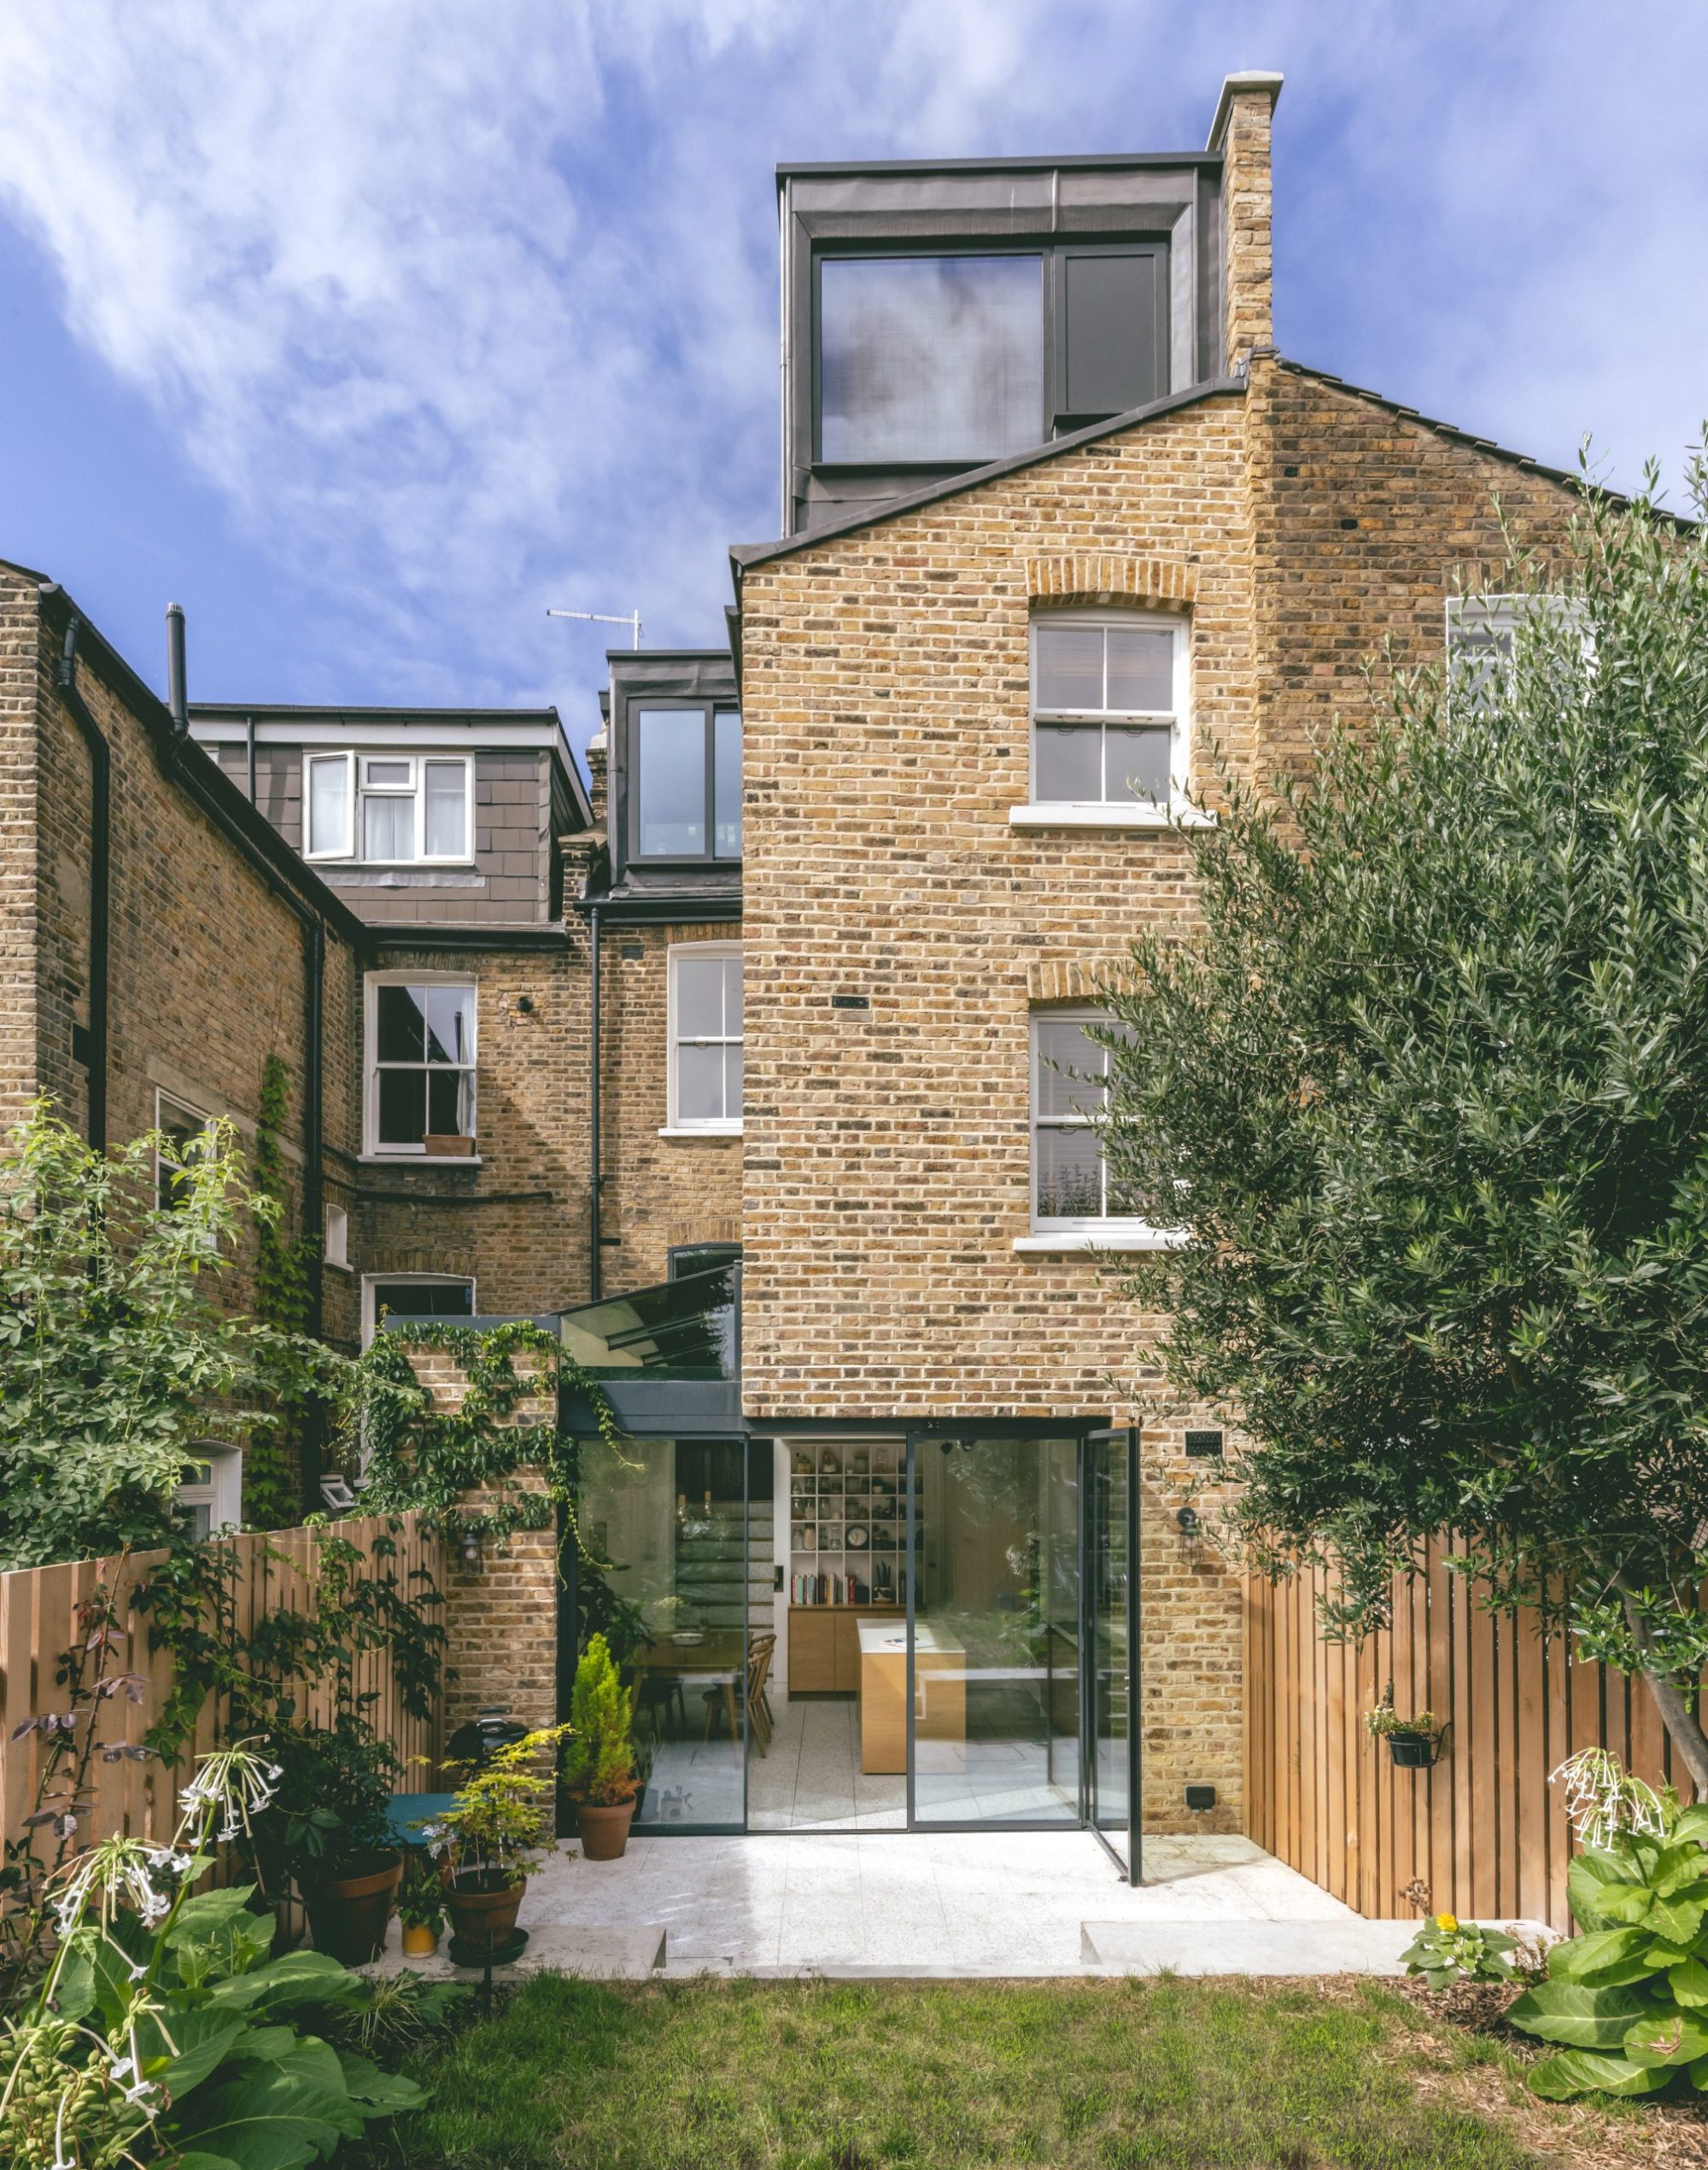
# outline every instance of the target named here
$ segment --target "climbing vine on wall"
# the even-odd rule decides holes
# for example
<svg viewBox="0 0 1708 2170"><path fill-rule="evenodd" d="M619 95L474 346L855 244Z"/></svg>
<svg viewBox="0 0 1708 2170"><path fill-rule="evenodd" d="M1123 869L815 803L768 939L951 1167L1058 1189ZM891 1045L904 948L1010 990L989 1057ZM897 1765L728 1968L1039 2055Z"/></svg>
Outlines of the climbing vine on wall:
<svg viewBox="0 0 1708 2170"><path fill-rule="evenodd" d="M265 1060L260 1096L253 1163L254 1189L277 1203L278 1213L258 1220L256 1312L266 1323L291 1332L306 1332L311 1308L312 1276L319 1238L307 1234L290 1236L283 1133L288 1109L291 1071L284 1059L273 1053ZM284 1403L278 1423L252 1442L244 1459L243 1512L245 1524L260 1528L280 1528L297 1520L297 1476L310 1426L319 1419L315 1404L305 1395Z"/></svg>
<svg viewBox="0 0 1708 2170"><path fill-rule="evenodd" d="M607 1578L615 1566L585 1542L576 1512L581 1442L559 1421L559 1395L566 1387L590 1405L600 1441L618 1459L626 1460L623 1436L605 1390L547 1330L524 1319L483 1330L452 1324L411 1326L408 1336L380 1331L356 1367L360 1383L346 1415L345 1453L349 1465L362 1465L364 1512L418 1512L455 1548L470 1540L501 1548L518 1530L553 1530L561 1532L562 1549L575 1548L578 1612L582 1635L604 1631L621 1658L641 1634L639 1612L612 1589ZM411 1348L442 1350L459 1368L465 1388L455 1406L440 1407L409 1360ZM548 1401L550 1417L530 1424L512 1421L520 1402L532 1396Z"/></svg>

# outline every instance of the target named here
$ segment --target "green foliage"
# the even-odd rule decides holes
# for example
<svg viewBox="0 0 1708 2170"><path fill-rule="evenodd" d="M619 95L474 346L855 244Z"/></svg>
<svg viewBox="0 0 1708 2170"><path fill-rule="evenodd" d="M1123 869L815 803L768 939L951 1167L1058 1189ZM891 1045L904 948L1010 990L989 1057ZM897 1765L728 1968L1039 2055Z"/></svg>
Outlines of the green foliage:
<svg viewBox="0 0 1708 2170"><path fill-rule="evenodd" d="M1460 1982L1500 1982L1512 1980L1514 1969L1511 1956L1518 1948L1515 1939L1474 1923L1461 1923L1451 1913L1442 1913L1426 1924L1401 1956L1409 1974L1424 1976L1430 1990L1440 1990Z"/></svg>
<svg viewBox="0 0 1708 2170"><path fill-rule="evenodd" d="M268 1891L282 1893L290 1875L302 1890L329 1879L359 1875L377 1865L376 1857L397 1854L386 1813L401 1769L395 1752L360 1715L348 1710L339 1712L330 1725L277 1723L266 1735L267 1753L277 1760L282 1773L278 1799L253 1822L253 1848Z"/></svg>
<svg viewBox="0 0 1708 2170"><path fill-rule="evenodd" d="M288 1109L290 1069L283 1058L272 1053L264 1062L254 1147L254 1187L257 1196L271 1201L272 1209L260 1218L257 1224L256 1308L259 1318L273 1327L299 1335L307 1331L312 1314L313 1273L319 1254L319 1238L305 1232L292 1239L284 1232L289 1224L289 1200L281 1135ZM243 1519L252 1527L268 1529L284 1527L297 1520L298 1491L293 1471L301 1467L308 1432L318 1414L313 1395L287 1395L281 1403L280 1421L257 1442L244 1462Z"/></svg>
<svg viewBox="0 0 1708 2170"><path fill-rule="evenodd" d="M635 1690L623 1688L605 1636L595 1633L579 1659L572 1693L569 1736L564 1756L564 1787L570 1799L594 1805L612 1805L629 1801L635 1792L635 1768L632 1734Z"/></svg>
<svg viewBox="0 0 1708 2170"><path fill-rule="evenodd" d="M438 1931L443 1927L445 1913L442 1881L433 1862L413 1847L406 1856L397 1912L403 1927Z"/></svg>
<svg viewBox="0 0 1708 2170"><path fill-rule="evenodd" d="M1509 2008L1510 2023L1561 2049L1531 2069L1530 2084L1537 2093L1553 2099L1597 2092L1622 2096L1650 2093L1682 2077L1700 2092L1708 2086L1708 1807L1685 1809L1643 1788L1622 1799L1605 1791L1600 1803L1584 1802L1584 1816L1599 1815L1603 1844L1588 1845L1574 1858L1568 1874L1568 1898L1582 1933L1550 1948L1546 1977Z"/></svg>
<svg viewBox="0 0 1708 2170"><path fill-rule="evenodd" d="M1427 1709L1409 1717L1401 1717L1395 1709L1393 1682L1388 1682L1381 1703L1365 1715L1363 1723L1372 1740L1381 1740L1395 1734L1416 1734L1435 1746L1438 1745L1447 1731L1447 1723Z"/></svg>
<svg viewBox="0 0 1708 2170"><path fill-rule="evenodd" d="M1235 778L1219 826L1190 833L1202 919L1186 935L1141 939L1130 984L1112 991L1110 1173L1122 1209L1185 1237L1133 1267L1129 1288L1146 1313L1167 1317L1159 1353L1175 1389L1236 1413L1250 1436L1229 1527L1275 1573L1319 1559L1343 1570L1331 1629L1359 1635L1385 1621L1391 1576L1411 1570L1420 1539L1460 1532L1460 1564L1500 1606L1537 1602L1592 1656L1646 1675L1679 1749L1708 1784L1708 1748L1686 1688L1708 1659L1708 1617L1696 1606L1708 1550L1708 533L1682 533L1646 499L1627 507L1588 488L1565 561L1546 570L1515 556L1500 584L1527 596L1509 664L1485 651L1452 669L1372 679L1372 713L1321 730L1310 771L1265 794Z"/></svg>
<svg viewBox="0 0 1708 2170"><path fill-rule="evenodd" d="M253 1756L237 1750L203 1758L172 1845L161 1848L127 1836L108 1840L61 1869L55 1910L60 1935L51 1962L33 1993L8 2016L0 2033L0 2153L7 2161L102 2167L147 2156L212 2170L290 2170L328 2157L373 2120L422 2104L422 2090L309 2029L369 2002L370 1987L325 1954L302 1951L270 1959L271 1920L250 1911L250 1886L193 1892L220 1834L266 1809L272 1778Z"/></svg>
<svg viewBox="0 0 1708 2170"><path fill-rule="evenodd" d="M558 1419L559 1398L567 1386L591 1405L602 1445L623 1462L623 1436L603 1387L566 1354L559 1338L528 1320L484 1330L453 1325L412 1328L408 1337L381 1331L354 1369L354 1389L346 1401L342 1447L347 1466L365 1475L364 1508L368 1512L417 1512L455 1548L467 1537L500 1548L519 1530L557 1529L576 1547L579 1641L602 1631L622 1662L647 1637L640 1610L617 1594L607 1579L611 1566L583 1541L576 1510L581 1470L580 1442ZM455 1407L438 1407L410 1364L410 1348L442 1349L457 1363L467 1386ZM519 1402L543 1392L553 1405L552 1417L529 1425L510 1421Z"/></svg>
<svg viewBox="0 0 1708 2170"><path fill-rule="evenodd" d="M151 1132L108 1157L97 1155L40 1101L10 1134L0 1166L0 1571L170 1542L181 1532L173 1500L196 1442L211 1435L253 1453L297 1398L336 1383L342 1360L301 1336L222 1310L215 1298L246 1226L276 1218L274 1202L248 1190L244 1163L228 1124L214 1125L206 1145L177 1171L170 1208L156 1202L156 1154L173 1151L170 1140Z"/></svg>
<svg viewBox="0 0 1708 2170"><path fill-rule="evenodd" d="M423 1835L447 1858L454 1881L467 1888L488 1891L523 1883L527 1865L553 1842L558 1758L570 1727L562 1724L536 1730L494 1751L484 1763L467 1769L450 1808L438 1824L428 1827Z"/></svg>

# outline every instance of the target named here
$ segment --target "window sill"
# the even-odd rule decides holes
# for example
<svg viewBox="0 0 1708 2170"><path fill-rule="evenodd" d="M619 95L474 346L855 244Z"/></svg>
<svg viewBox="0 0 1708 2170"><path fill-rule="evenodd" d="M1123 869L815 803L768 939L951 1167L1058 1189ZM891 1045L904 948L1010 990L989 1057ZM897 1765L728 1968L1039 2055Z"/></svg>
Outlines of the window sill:
<svg viewBox="0 0 1708 2170"><path fill-rule="evenodd" d="M675 1140L693 1140L738 1138L743 1134L741 1123L721 1125L660 1126L657 1134L662 1138Z"/></svg>
<svg viewBox="0 0 1708 2170"><path fill-rule="evenodd" d="M483 1157L478 1154L462 1155L416 1154L380 1151L363 1153L357 1156L359 1164L396 1167L409 1167L436 1170L483 1166Z"/></svg>
<svg viewBox="0 0 1708 2170"><path fill-rule="evenodd" d="M1109 1254L1151 1253L1179 1248L1187 1239L1184 1231L1159 1229L1140 1221L1110 1221L1096 1226L1049 1231L1037 1231L1013 1240L1013 1251L1024 1255L1105 1253Z"/></svg>
<svg viewBox="0 0 1708 2170"><path fill-rule="evenodd" d="M1032 804L1009 808L1009 825L1021 828L1071 828L1159 830L1211 828L1216 826L1216 815L1189 805L1173 810L1151 806L1061 803L1057 804Z"/></svg>

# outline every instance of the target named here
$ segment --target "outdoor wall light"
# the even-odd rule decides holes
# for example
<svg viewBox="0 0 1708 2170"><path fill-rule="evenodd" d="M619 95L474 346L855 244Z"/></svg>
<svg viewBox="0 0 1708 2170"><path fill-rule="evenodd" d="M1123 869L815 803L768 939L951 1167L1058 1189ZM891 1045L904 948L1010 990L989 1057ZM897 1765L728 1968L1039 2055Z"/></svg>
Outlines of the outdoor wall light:
<svg viewBox="0 0 1708 2170"><path fill-rule="evenodd" d="M518 997L516 1007L518 1013L524 1015L529 1015L533 1014L535 1005L532 997L525 993Z"/></svg>
<svg viewBox="0 0 1708 2170"><path fill-rule="evenodd" d="M1177 1524L1184 1535L1190 1537L1198 1534L1201 1525L1200 1518L1196 1509L1188 1506L1179 1509L1176 1517Z"/></svg>
<svg viewBox="0 0 1708 2170"><path fill-rule="evenodd" d="M459 1558L464 1567L471 1572L478 1572L483 1565L483 1545L481 1533L477 1529L469 1528L464 1532L459 1545Z"/></svg>

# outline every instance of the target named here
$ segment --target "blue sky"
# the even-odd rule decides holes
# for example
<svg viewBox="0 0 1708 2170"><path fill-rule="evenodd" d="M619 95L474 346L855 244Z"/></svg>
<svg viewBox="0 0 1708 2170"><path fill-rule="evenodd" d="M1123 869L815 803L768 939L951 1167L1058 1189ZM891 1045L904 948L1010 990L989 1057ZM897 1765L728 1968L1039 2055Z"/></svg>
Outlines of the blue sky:
<svg viewBox="0 0 1708 2170"><path fill-rule="evenodd" d="M184 603L197 699L558 704L578 748L594 725L605 635L545 618L548 603L643 614L650 644L720 641L728 544L776 532L776 161L1199 148L1229 69L1284 70L1276 149L1278 338L1284 352L1543 458L1568 464L1587 430L1624 481L1655 453L1676 483L1707 408L1708 9L1606 0L61 0L0 16L0 549L61 580L149 680L162 681L164 605Z"/></svg>

